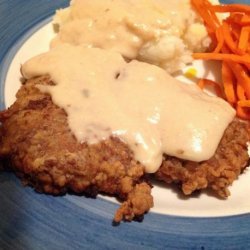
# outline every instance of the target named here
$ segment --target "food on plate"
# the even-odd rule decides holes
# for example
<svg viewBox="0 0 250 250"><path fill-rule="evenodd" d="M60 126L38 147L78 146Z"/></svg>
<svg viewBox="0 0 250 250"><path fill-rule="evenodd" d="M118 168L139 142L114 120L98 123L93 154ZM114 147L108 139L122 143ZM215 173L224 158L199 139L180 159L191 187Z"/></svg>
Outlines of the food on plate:
<svg viewBox="0 0 250 250"><path fill-rule="evenodd" d="M137 216L141 216L153 206L153 200L151 194L151 186L144 181L144 169L142 165L134 160L131 150L128 149L125 144L116 138L112 138L94 145L88 145L85 143L79 143L69 128L67 121L67 115L64 110L58 107L52 102L51 97L47 94L40 92L36 85L54 85L48 77L41 77L32 79L26 82L17 93L17 101L7 110L0 113L1 127L0 157L9 159L11 163L11 167L23 181L23 182L32 186L38 191L54 194L62 194L68 191L73 191L76 193L80 193L84 192L91 196L96 196L98 192L103 192L107 194L114 195L125 201L117 212L114 219L116 221L123 219L130 220Z"/></svg>
<svg viewBox="0 0 250 250"><path fill-rule="evenodd" d="M250 120L250 78L249 74L250 64L250 44L249 40L250 30L250 6L237 4L225 5L211 5L207 0L191 0L192 3L196 10L204 20L214 48L212 52L206 53L196 53L192 56L196 59L211 60L217 60L222 61L222 67L221 71L222 77L222 89L224 94L224 98L236 109L238 117L243 119ZM223 20L218 19L216 15L217 12L231 13Z"/></svg>
<svg viewBox="0 0 250 250"><path fill-rule="evenodd" d="M156 178L167 183L175 183L180 184L184 194L188 195L196 190L205 189L211 190L220 197L225 198L231 194L228 188L239 176L249 164L249 157L247 148L247 144L250 140L250 127L248 122L243 122L235 119L227 128L221 141L213 157L206 161L199 162L187 161L170 156L166 156L160 168L155 174Z"/></svg>
<svg viewBox="0 0 250 250"><path fill-rule="evenodd" d="M21 71L26 80L17 94L17 100L10 108L0 113L1 128L0 133L0 158L10 160L10 166L24 182L34 187L37 191L55 194L59 194L71 191L93 195L101 192L119 197L124 202L115 214L114 221L129 220L140 217L153 206L153 199L151 195L151 187L146 177L150 175L166 182L181 183L184 194L189 194L196 190L210 188L221 197L229 196L228 187L246 167L249 159L247 152L247 143L249 139L249 124L235 119L235 111L228 103L217 97L207 95L195 85L183 84L173 78L164 70L156 66L136 61L126 62L120 54L113 51L65 44L56 47L45 53L30 59L23 65Z"/></svg>
<svg viewBox="0 0 250 250"><path fill-rule="evenodd" d="M172 73L183 68L188 63L192 61L192 53L205 51L209 47L211 39L209 38L205 27L200 16L195 13L189 0L144 0L130 1L118 0L114 1L110 0L73 0L68 8L58 10L54 18L54 22L58 27L59 31L51 45L53 47L63 43L67 43L75 45L83 45L87 47L97 47L105 49L109 49L121 53L127 60L136 59L160 66ZM219 3L215 0L214 3Z"/></svg>
<svg viewBox="0 0 250 250"><path fill-rule="evenodd" d="M228 124L232 121L235 115L234 109L226 102L220 98L208 95L202 91L195 85L186 85L173 78L162 69L153 65L137 61L126 62L120 54L111 51L94 48L85 48L80 46L62 45L27 61L22 67L23 76L27 79L43 75L49 75L56 86L38 86L40 90L50 94L54 103L65 110L68 116L69 126L79 142L86 142L92 144L108 138L113 135L122 139L133 151L136 159L144 165L148 173L155 172L161 164L163 152L183 159L195 161L203 161L212 157Z"/></svg>

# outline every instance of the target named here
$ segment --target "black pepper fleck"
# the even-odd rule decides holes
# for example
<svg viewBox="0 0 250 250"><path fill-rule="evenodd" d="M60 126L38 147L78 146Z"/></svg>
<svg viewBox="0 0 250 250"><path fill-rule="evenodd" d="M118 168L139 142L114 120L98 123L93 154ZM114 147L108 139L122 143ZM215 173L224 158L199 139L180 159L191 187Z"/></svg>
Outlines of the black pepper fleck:
<svg viewBox="0 0 250 250"><path fill-rule="evenodd" d="M84 97L87 98L90 96L89 90L87 89L83 89L82 92Z"/></svg>

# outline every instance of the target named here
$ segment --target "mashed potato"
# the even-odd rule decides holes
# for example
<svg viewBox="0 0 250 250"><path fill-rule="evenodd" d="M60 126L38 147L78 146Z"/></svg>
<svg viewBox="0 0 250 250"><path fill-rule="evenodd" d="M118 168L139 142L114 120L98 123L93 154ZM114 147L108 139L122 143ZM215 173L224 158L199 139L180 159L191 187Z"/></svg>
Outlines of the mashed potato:
<svg viewBox="0 0 250 250"><path fill-rule="evenodd" d="M136 59L157 65L172 73L180 69L192 60L191 54L194 52L203 51L207 49L210 43L206 30L201 20L192 9L189 0L122 0L72 0L70 6L65 9L57 11L53 21L58 27L59 32L51 44L52 47L62 43L67 43L75 45L82 45L88 47L97 47L114 50L121 53L127 60Z"/></svg>

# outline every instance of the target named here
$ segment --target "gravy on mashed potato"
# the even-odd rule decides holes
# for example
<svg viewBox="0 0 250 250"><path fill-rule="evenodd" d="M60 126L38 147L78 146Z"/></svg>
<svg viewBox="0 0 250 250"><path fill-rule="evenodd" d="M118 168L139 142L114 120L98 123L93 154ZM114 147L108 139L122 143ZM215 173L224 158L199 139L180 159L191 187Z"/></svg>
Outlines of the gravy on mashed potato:
<svg viewBox="0 0 250 250"><path fill-rule="evenodd" d="M165 69L170 73L180 70L185 64L192 61L191 54L196 51L203 51L207 49L210 43L206 30L201 20L192 9L189 0L122 0L72 0L70 7L57 11L53 22L59 26L59 32L51 44L52 47L56 46L63 43L68 43L74 45L82 45L88 47L97 47L105 49L109 49L121 53L127 60L136 59L160 66Z"/></svg>
<svg viewBox="0 0 250 250"><path fill-rule="evenodd" d="M172 77L162 69L156 66L134 60L126 62L120 54L112 51L65 44L52 49L48 52L35 57L26 62L22 67L23 76L28 79L36 76L49 75L56 85L52 86L37 85L40 90L50 94L54 103L63 108L67 113L69 126L79 142L96 143L113 135L118 137L130 147L134 153L135 159L141 162L149 173L155 172L160 167L164 153L183 159L194 161L201 161L209 159L215 152L225 129L234 117L235 111L229 104L220 98L207 95L195 85L183 84Z"/></svg>

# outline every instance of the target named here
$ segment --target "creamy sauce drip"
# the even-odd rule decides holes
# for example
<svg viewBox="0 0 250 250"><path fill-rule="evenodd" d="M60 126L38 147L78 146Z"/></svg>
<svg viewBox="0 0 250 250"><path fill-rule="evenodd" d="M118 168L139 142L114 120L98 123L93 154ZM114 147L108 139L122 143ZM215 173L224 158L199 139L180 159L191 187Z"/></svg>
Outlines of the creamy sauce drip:
<svg viewBox="0 0 250 250"><path fill-rule="evenodd" d="M134 153L136 159L146 166L146 172L153 173L161 166L163 153L192 161L201 161L209 159L215 152L225 129L234 117L235 112L230 105L220 98L209 96L201 91L197 86L184 84L171 77L162 69L152 65L136 61L127 62L117 53L94 48L77 47L69 45L64 45L31 59L22 66L23 76L28 79L33 77L49 74L56 85L54 86L46 86L38 85L39 89L50 94L54 103L63 108L68 113L68 124L79 142L96 143L113 135L118 137L130 147Z"/></svg>
<svg viewBox="0 0 250 250"><path fill-rule="evenodd" d="M194 13L191 11L190 0L184 0L129 0L125 1L123 0L73 0L70 7L66 9L58 11L54 22L60 24L60 31L57 36L53 41L51 45L53 47L63 43L67 43L75 45L83 45L89 47L96 47L113 50L120 53L127 58L132 59L137 58L140 48L149 41L156 40L165 35L170 35L178 37L182 37L190 24L189 20ZM205 28L203 26L203 30L199 29L203 36L206 36Z"/></svg>

